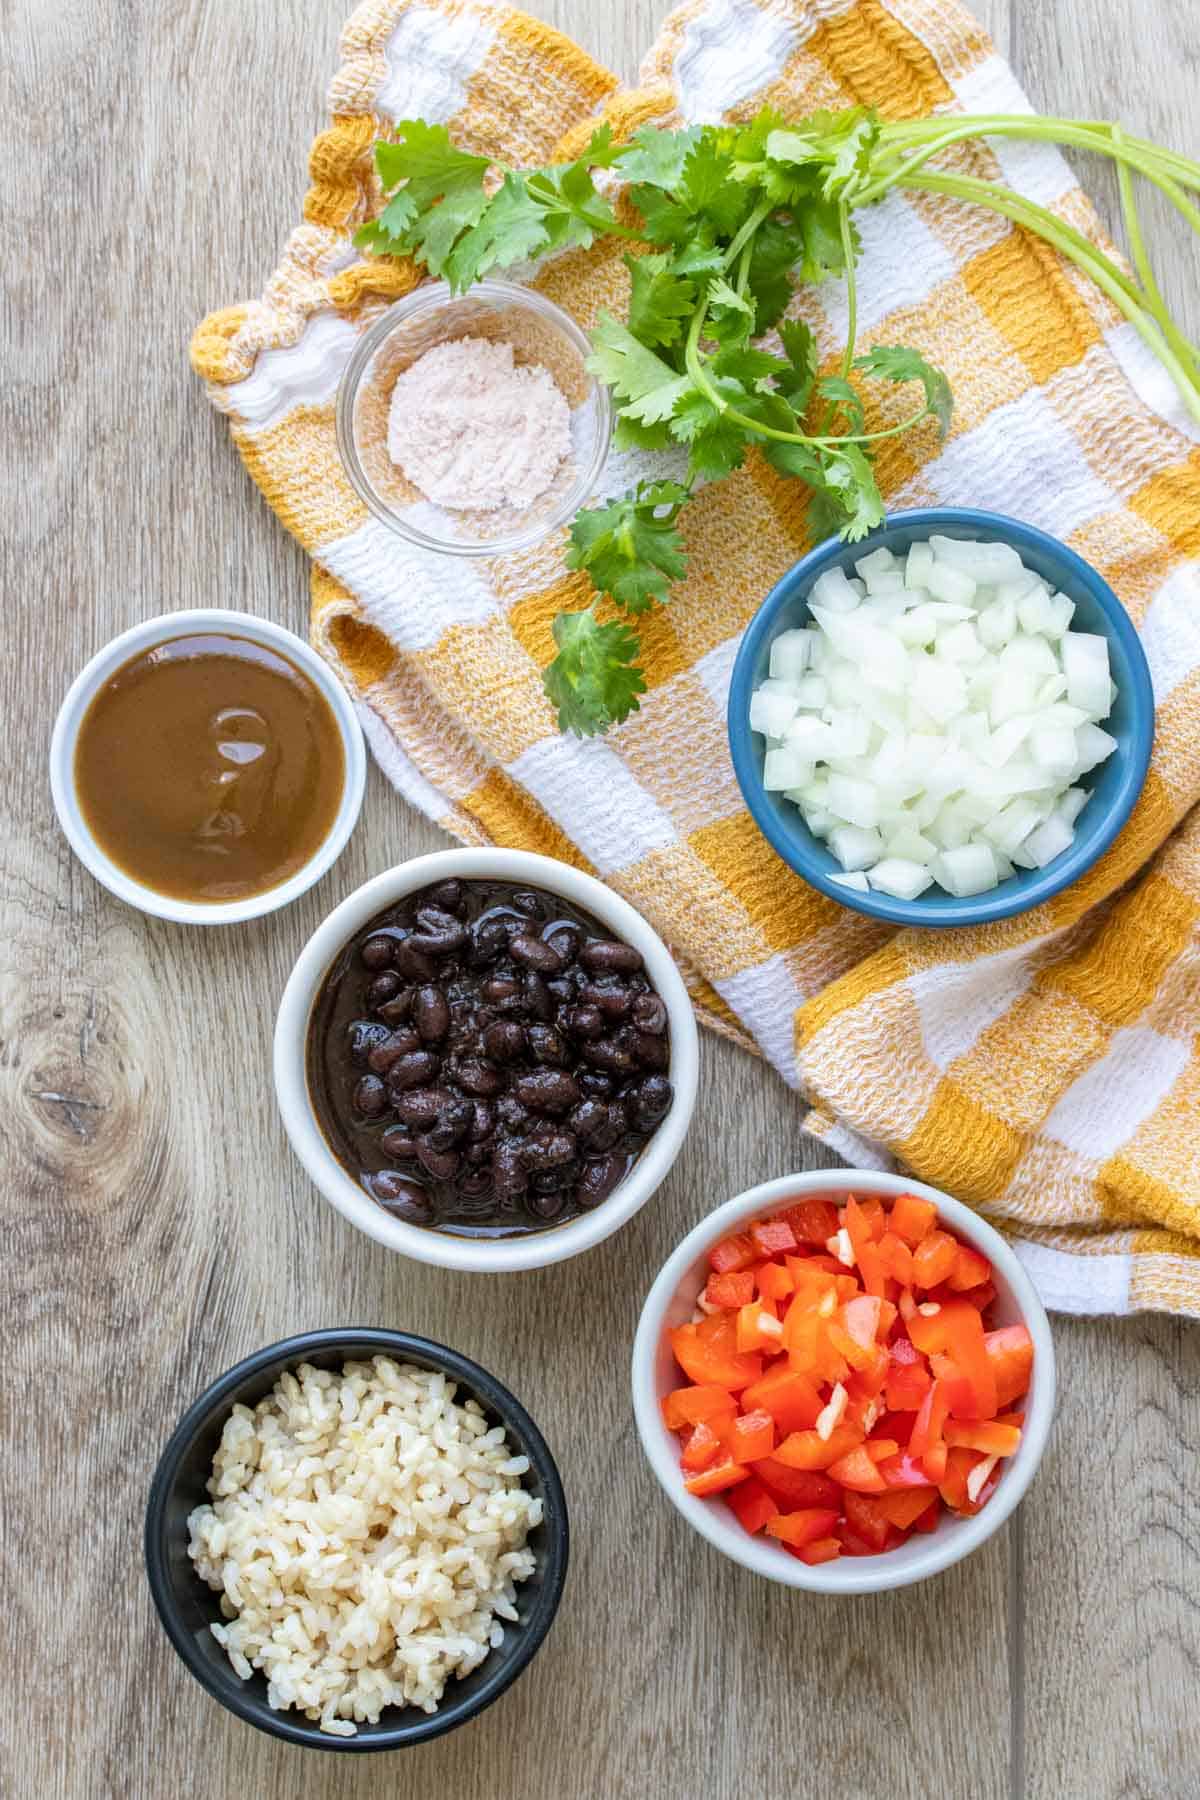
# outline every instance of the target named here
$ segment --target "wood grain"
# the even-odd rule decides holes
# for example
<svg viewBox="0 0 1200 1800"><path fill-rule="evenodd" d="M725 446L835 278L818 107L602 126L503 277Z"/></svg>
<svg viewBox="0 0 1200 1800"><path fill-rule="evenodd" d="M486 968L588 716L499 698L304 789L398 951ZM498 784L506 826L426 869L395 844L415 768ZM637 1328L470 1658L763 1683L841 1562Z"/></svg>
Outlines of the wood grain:
<svg viewBox="0 0 1200 1800"><path fill-rule="evenodd" d="M116 629L164 610L219 602L305 626L305 562L259 501L185 364L189 330L207 309L254 293L298 210L342 16L340 0L8 0L0 102L14 148L0 168L5 236L0 452L7 638L0 676L11 763L0 803L0 1095L7 1251L0 1283L7 1344L0 1561L7 1579L0 1642L11 1689L0 1722L0 1793L8 1800L338 1797L446 1792L465 1800L644 1800L916 1797L961 1800L1195 1795L1196 1519L1187 1483L1200 1432L1197 1334L1171 1321L1060 1325L1064 1402L1048 1464L1020 1524L927 1589L834 1605L772 1590L685 1534L656 1491L636 1444L627 1398L627 1348L648 1278L683 1230L729 1192L816 1160L793 1102L764 1068L714 1040L704 1045L702 1120L663 1193L615 1240L566 1268L512 1278L459 1278L391 1258L338 1220L296 1169L269 1088L270 1023L289 966L317 919L366 875L443 841L373 774L361 826L336 871L287 913L244 930L199 932L148 921L112 902L68 855L50 810L44 762L54 708L74 671ZM398 1325L452 1341L518 1388L557 1449L574 1511L576 1553L563 1610L548 1647L502 1705L449 1740L386 1762L302 1755L240 1726L200 1692L161 1638L140 1572L139 1524L149 1473L170 1426L198 1389L242 1354L290 1331L342 1322ZM1185 147L1197 56L1194 16L1164 0L989 0L984 18L1047 110L1113 113ZM657 23L658 0L547 0L535 9L629 78ZM1189 270L1174 231L1164 281L1196 322Z"/></svg>

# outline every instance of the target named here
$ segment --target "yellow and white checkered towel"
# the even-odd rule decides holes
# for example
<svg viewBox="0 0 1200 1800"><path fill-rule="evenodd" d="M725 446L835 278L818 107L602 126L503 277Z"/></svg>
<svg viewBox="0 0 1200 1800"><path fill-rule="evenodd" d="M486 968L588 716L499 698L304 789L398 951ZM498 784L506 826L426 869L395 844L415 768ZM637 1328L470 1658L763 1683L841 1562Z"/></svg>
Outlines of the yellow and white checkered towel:
<svg viewBox="0 0 1200 1800"><path fill-rule="evenodd" d="M640 125L748 116L766 101L791 114L865 101L892 118L938 110L1028 110L1009 68L954 0L692 0L670 15L631 92L559 34L492 0L365 0L348 23L330 99L333 123L314 145L305 214L261 300L212 315L196 333L192 357L264 496L313 557L313 637L353 688L380 764L414 803L463 839L531 847L590 867L643 910L679 953L707 1022L756 1044L813 1107L812 1127L852 1162L890 1160L976 1204L1011 1233L1049 1305L1069 1312L1200 1311L1200 811L1185 819L1200 794L1200 450L1167 382L1129 327L1046 249L996 218L931 195L895 196L858 219L864 236L859 327L864 340L913 342L950 374L957 406L949 440L891 439L879 469L890 505L979 504L1029 520L1064 539L1106 575L1139 627L1153 672L1159 732L1149 781L1129 827L1090 875L1035 913L984 930L897 933L841 908L794 877L759 837L733 782L722 715L737 638L767 590L805 548L805 491L757 460L699 496L686 515L689 575L642 632L649 687L640 712L601 742L560 738L540 682L558 609L586 601L586 580L564 569L564 533L523 554L467 564L410 550L368 516L340 469L334 435L335 388L359 332L418 278L413 268L359 259L351 233L378 203L369 152L380 127L413 115L446 122L465 147L524 165L578 152L599 113L624 137ZM962 148L958 166L1006 180L1099 240L1098 223L1065 162L1049 148ZM590 326L602 304L621 311L628 285L618 243L540 265L533 282ZM844 340L844 291L835 283L796 299L830 361ZM612 457L601 490L616 493L638 475L638 458Z"/></svg>

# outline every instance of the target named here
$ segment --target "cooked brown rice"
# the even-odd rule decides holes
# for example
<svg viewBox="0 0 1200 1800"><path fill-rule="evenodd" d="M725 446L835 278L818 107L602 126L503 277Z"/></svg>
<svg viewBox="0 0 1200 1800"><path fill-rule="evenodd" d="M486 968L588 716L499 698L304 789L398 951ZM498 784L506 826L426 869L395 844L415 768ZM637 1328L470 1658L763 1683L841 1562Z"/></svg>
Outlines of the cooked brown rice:
<svg viewBox="0 0 1200 1800"><path fill-rule="evenodd" d="M257 1667L267 1676L269 1704L279 1710L295 1707L331 1734L350 1736L390 1705L412 1705L433 1713L451 1676L467 1674L503 1641L503 1621L515 1620L514 1589L536 1566L526 1535L541 1519L542 1504L520 1484L529 1461L509 1453L502 1426L490 1427L476 1400L454 1401L455 1385L442 1375L377 1356L369 1363L347 1363L339 1374L305 1364L286 1374L254 1409L236 1405L226 1423L208 1487L213 1500L191 1513L189 1552L200 1575L220 1596L225 1623L210 1627L243 1680Z"/></svg>

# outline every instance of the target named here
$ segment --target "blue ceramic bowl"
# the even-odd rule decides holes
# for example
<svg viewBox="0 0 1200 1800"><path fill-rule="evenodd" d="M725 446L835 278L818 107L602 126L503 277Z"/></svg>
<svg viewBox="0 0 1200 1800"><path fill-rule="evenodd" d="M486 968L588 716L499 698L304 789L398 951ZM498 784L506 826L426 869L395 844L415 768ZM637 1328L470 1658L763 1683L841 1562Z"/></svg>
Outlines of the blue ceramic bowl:
<svg viewBox="0 0 1200 1800"><path fill-rule="evenodd" d="M1147 773L1154 733L1154 707L1149 668L1135 629L1115 594L1093 568L1058 540L1033 527L988 511L931 508L896 513L865 540L854 545L830 539L801 559L771 590L744 635L733 670L728 709L728 727L734 771L752 816L779 856L807 882L849 908L903 925L958 927L1008 918L1037 906L1078 879L1111 844L1130 815ZM1079 782L1093 795L1078 818L1073 846L1040 871L1019 871L987 893L958 900L935 885L911 902L877 892L859 893L831 879L841 868L792 803L763 787L764 739L748 726L751 693L768 674L770 645L780 631L808 623L807 597L816 578L829 567L851 565L871 550L884 546L899 554L934 533L954 538L1004 542L1015 549L1025 564L1076 603L1072 628L1106 636L1117 699L1104 727L1117 740L1118 750Z"/></svg>

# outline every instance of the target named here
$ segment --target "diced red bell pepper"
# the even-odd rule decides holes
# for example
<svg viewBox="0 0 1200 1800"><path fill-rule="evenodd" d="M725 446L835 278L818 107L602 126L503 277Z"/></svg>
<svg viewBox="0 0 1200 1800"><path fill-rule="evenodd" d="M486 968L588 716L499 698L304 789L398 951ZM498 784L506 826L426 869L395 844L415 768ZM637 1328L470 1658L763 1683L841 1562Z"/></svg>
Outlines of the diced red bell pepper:
<svg viewBox="0 0 1200 1800"><path fill-rule="evenodd" d="M786 1215L798 1244L807 1244L824 1249L829 1238L835 1234L838 1228L837 1207L831 1200L810 1199L798 1203L789 1209Z"/></svg>
<svg viewBox="0 0 1200 1800"><path fill-rule="evenodd" d="M915 1420L915 1409L910 1410L885 1411L878 1416L870 1434L872 1440L895 1439L903 1448L907 1447Z"/></svg>
<svg viewBox="0 0 1200 1800"><path fill-rule="evenodd" d="M941 1511L941 1498L935 1491L934 1497L925 1510L913 1523L910 1529L912 1532L931 1533L937 1529Z"/></svg>
<svg viewBox="0 0 1200 1800"><path fill-rule="evenodd" d="M713 1495L746 1479L750 1473L749 1468L734 1462L731 1457L724 1457L707 1469L687 1478L684 1483L689 1492L701 1497Z"/></svg>
<svg viewBox="0 0 1200 1800"><path fill-rule="evenodd" d="M950 1416L958 1418L971 1417L974 1405L974 1396L970 1385L949 1356L936 1352L930 1356L930 1366L933 1375L943 1386Z"/></svg>
<svg viewBox="0 0 1200 1800"><path fill-rule="evenodd" d="M835 1428L828 1438L821 1438L815 1430L804 1430L790 1434L775 1450L776 1459L790 1467L809 1470L825 1470L863 1442L861 1430L851 1426L842 1425Z"/></svg>
<svg viewBox="0 0 1200 1800"><path fill-rule="evenodd" d="M696 1473L710 1466L722 1451L722 1439L709 1423L701 1421L692 1427L685 1441L680 1460L682 1467L690 1473Z"/></svg>
<svg viewBox="0 0 1200 1800"><path fill-rule="evenodd" d="M792 1510L805 1507L837 1507L840 1503L841 1489L826 1475L818 1471L792 1468L772 1456L759 1460L753 1467L756 1476L778 1502L782 1509Z"/></svg>
<svg viewBox="0 0 1200 1800"><path fill-rule="evenodd" d="M946 1279L951 1290L960 1291L976 1288L991 1279L991 1265L986 1257L969 1245L959 1243L954 1268Z"/></svg>
<svg viewBox="0 0 1200 1800"><path fill-rule="evenodd" d="M758 1260L754 1245L748 1234L734 1234L717 1243L709 1252L709 1263L714 1272L722 1274L745 1269Z"/></svg>
<svg viewBox="0 0 1200 1800"><path fill-rule="evenodd" d="M787 1216L777 1216L769 1219L755 1221L750 1227L749 1234L759 1255L763 1257L772 1257L795 1251L798 1246L798 1241Z"/></svg>
<svg viewBox="0 0 1200 1800"><path fill-rule="evenodd" d="M761 1481L752 1476L729 1491L727 1502L744 1529L751 1534L759 1533L768 1522L778 1514L779 1508L775 1500Z"/></svg>
<svg viewBox="0 0 1200 1800"><path fill-rule="evenodd" d="M944 1474L949 1450L943 1439L929 1446L921 1458L921 1465L932 1484L939 1482Z"/></svg>
<svg viewBox="0 0 1200 1800"><path fill-rule="evenodd" d="M946 1280L956 1266L958 1247L955 1239L943 1230L933 1230L921 1240L914 1252L914 1287L927 1290Z"/></svg>
<svg viewBox="0 0 1200 1800"><path fill-rule="evenodd" d="M849 1490L844 1496L844 1509L847 1525L877 1553L884 1548L888 1533L889 1519L879 1510L886 1496L874 1496Z"/></svg>
<svg viewBox="0 0 1200 1800"><path fill-rule="evenodd" d="M945 1328L946 1351L970 1387L972 1398L972 1411L968 1416L978 1420L993 1418L998 1410L998 1399L996 1377L988 1355L980 1314L969 1301L960 1299L944 1304L942 1312Z"/></svg>
<svg viewBox="0 0 1200 1800"><path fill-rule="evenodd" d="M878 1464L900 1454L901 1446L897 1440L884 1437L875 1437L868 1439L864 1447L872 1462Z"/></svg>
<svg viewBox="0 0 1200 1800"><path fill-rule="evenodd" d="M877 1465L888 1489L927 1488L931 1485L929 1477L919 1461L908 1450Z"/></svg>
<svg viewBox="0 0 1200 1800"><path fill-rule="evenodd" d="M751 1301L738 1310L736 1321L736 1348L739 1353L752 1353L757 1351L776 1352L783 1349L783 1327L773 1302L760 1299Z"/></svg>
<svg viewBox="0 0 1200 1800"><path fill-rule="evenodd" d="M879 1334L883 1302L879 1298L866 1295L861 1295L844 1303L842 1309L844 1327L849 1336L859 1345L872 1350Z"/></svg>
<svg viewBox="0 0 1200 1800"><path fill-rule="evenodd" d="M668 1429L676 1430L703 1420L710 1421L719 1417L731 1418L737 1406L728 1389L711 1384L700 1384L679 1388L667 1394L662 1403L663 1417Z"/></svg>
<svg viewBox="0 0 1200 1800"><path fill-rule="evenodd" d="M837 1559L841 1553L841 1546L837 1538L830 1536L813 1541L800 1547L797 1553L801 1561L811 1566L819 1565Z"/></svg>
<svg viewBox="0 0 1200 1800"><path fill-rule="evenodd" d="M857 1557L870 1556L877 1554L872 1544L858 1533L847 1523L843 1522L838 1529L838 1536L843 1552L848 1555Z"/></svg>
<svg viewBox="0 0 1200 1800"><path fill-rule="evenodd" d="M858 1445L829 1466L830 1477L844 1487L862 1493L883 1493L886 1489L886 1481L872 1460L865 1446Z"/></svg>
<svg viewBox="0 0 1200 1800"><path fill-rule="evenodd" d="M771 1454L775 1447L776 1430L775 1423L770 1414L764 1411L754 1411L737 1416L726 1436L726 1442L735 1463L746 1464Z"/></svg>
<svg viewBox="0 0 1200 1800"><path fill-rule="evenodd" d="M795 1290L795 1279L784 1265L773 1261L766 1261L760 1265L755 1273L755 1278L759 1293L763 1297L778 1302L787 1300Z"/></svg>
<svg viewBox="0 0 1200 1800"><path fill-rule="evenodd" d="M985 1350L996 1381L997 1401L1000 1408L1008 1407L1027 1392L1032 1371L1033 1346L1031 1337L1025 1325L1015 1324L984 1333Z"/></svg>
<svg viewBox="0 0 1200 1800"><path fill-rule="evenodd" d="M1024 1411L1017 1410L998 1415L996 1422L1005 1425L1011 1425L1021 1429L1024 1425L1025 1419Z"/></svg>
<svg viewBox="0 0 1200 1800"><path fill-rule="evenodd" d="M742 1401L747 1408L765 1410L773 1417L779 1430L784 1433L813 1428L824 1404L814 1382L784 1366L771 1369L756 1383L743 1391Z"/></svg>
<svg viewBox="0 0 1200 1800"><path fill-rule="evenodd" d="M917 1411L932 1383L931 1375L919 1353L907 1338L894 1340L890 1348L891 1359L886 1382L886 1397L889 1408L896 1411ZM903 1355L896 1356L903 1345Z"/></svg>
<svg viewBox="0 0 1200 1800"><path fill-rule="evenodd" d="M945 1440L950 1447L962 1447L990 1455L1005 1457L1013 1455L1019 1447L1022 1434L1019 1428L993 1421L974 1423L962 1423L950 1420L945 1427Z"/></svg>
<svg viewBox="0 0 1200 1800"><path fill-rule="evenodd" d="M938 1212L934 1203L910 1193L899 1195L893 1203L889 1220L890 1229L912 1247L918 1245L935 1227Z"/></svg>
<svg viewBox="0 0 1200 1800"><path fill-rule="evenodd" d="M885 1275L896 1280L901 1286L911 1287L914 1277L913 1253L911 1248L895 1230L887 1230L879 1242L880 1258Z"/></svg>
<svg viewBox="0 0 1200 1800"><path fill-rule="evenodd" d="M943 1433L948 1410L945 1393L941 1383L934 1381L916 1417L912 1434L910 1438L908 1454L922 1465L930 1482L936 1482L944 1465L945 1447Z"/></svg>
<svg viewBox="0 0 1200 1800"><path fill-rule="evenodd" d="M686 1375L698 1384L719 1386L736 1393L762 1375L762 1361L759 1355L737 1355L734 1345L734 1334L731 1326L728 1340L723 1341L712 1335L702 1335L702 1325L688 1324L676 1328L669 1334L674 1356ZM701 1323L710 1324L712 1319Z"/></svg>
<svg viewBox="0 0 1200 1800"><path fill-rule="evenodd" d="M875 1195L858 1196L857 1203L860 1213L866 1221L872 1236L877 1243L888 1227L888 1211L880 1197Z"/></svg>
<svg viewBox="0 0 1200 1800"><path fill-rule="evenodd" d="M837 1521L838 1515L835 1509L812 1508L799 1510L786 1514L778 1514L769 1521L766 1528L767 1534L796 1549L830 1534Z"/></svg>
<svg viewBox="0 0 1200 1800"><path fill-rule="evenodd" d="M967 1491L967 1476L980 1459L978 1454L965 1448L955 1447L948 1451L945 1470L937 1485L942 1498L947 1506L957 1512L970 1512L974 1510Z"/></svg>
<svg viewBox="0 0 1200 1800"><path fill-rule="evenodd" d="M938 1497L937 1490L931 1486L896 1489L873 1499L872 1504L886 1521L899 1529L908 1530Z"/></svg>
<svg viewBox="0 0 1200 1800"><path fill-rule="evenodd" d="M735 1310L753 1300L755 1288L755 1279L753 1271L748 1269L710 1275L705 1288L705 1299L711 1306Z"/></svg>

